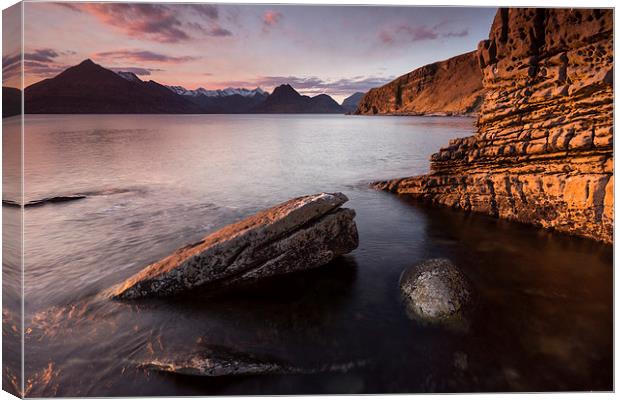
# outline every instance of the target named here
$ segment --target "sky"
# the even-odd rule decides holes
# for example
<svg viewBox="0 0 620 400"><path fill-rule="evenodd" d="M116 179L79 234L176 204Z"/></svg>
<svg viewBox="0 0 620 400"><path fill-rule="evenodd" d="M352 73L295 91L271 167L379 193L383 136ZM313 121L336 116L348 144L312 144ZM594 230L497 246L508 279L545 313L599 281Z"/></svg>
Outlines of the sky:
<svg viewBox="0 0 620 400"><path fill-rule="evenodd" d="M478 42L487 37L496 10L492 8L411 7L346 6L119 3L24 3L24 38L25 86L53 76L87 58L107 68L135 72L144 80L151 79L163 84L194 88L259 87L269 91L278 85L288 82L301 93L311 95L326 93L339 100L355 92L379 86L418 67L476 49ZM3 74L7 83L11 80L6 71L9 54L3 54Z"/></svg>

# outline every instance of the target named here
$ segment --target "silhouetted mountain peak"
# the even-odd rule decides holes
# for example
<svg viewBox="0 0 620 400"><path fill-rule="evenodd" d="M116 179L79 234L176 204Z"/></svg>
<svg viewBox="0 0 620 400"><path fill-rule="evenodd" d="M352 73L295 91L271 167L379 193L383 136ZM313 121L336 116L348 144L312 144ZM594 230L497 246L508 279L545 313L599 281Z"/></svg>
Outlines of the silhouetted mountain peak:
<svg viewBox="0 0 620 400"><path fill-rule="evenodd" d="M289 84L284 84L277 87L273 90L272 94L267 97L264 102L253 109L252 111L258 113L342 113L344 112L341 106L333 100L330 96L323 94L313 97L302 95L298 92Z"/></svg>
<svg viewBox="0 0 620 400"><path fill-rule="evenodd" d="M139 79L128 79L115 72L95 63L90 59L86 59L79 64L69 68L54 77L43 80L33 84L25 89L25 113L197 113L201 112L201 108L188 100L172 92L155 81L144 82Z"/></svg>
<svg viewBox="0 0 620 400"><path fill-rule="evenodd" d="M293 95L302 96L289 84L283 84L281 85L276 87L273 91L272 95Z"/></svg>

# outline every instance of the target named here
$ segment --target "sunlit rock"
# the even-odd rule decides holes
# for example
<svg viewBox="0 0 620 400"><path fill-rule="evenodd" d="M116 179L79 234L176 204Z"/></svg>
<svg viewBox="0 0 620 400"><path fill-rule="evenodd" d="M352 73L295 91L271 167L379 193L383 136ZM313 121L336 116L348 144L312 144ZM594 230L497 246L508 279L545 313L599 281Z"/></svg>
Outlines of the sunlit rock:
<svg viewBox="0 0 620 400"><path fill-rule="evenodd" d="M130 299L152 296L168 296L200 287L207 290L211 287L217 288L322 266L338 256L349 253L358 246L358 232L354 221L355 211L340 207L349 199L342 193L321 193L293 199L221 229L197 243L181 248L166 258L149 266L112 290L111 297L118 299Z"/></svg>
<svg viewBox="0 0 620 400"><path fill-rule="evenodd" d="M375 188L409 196L434 204L482 213L611 243L613 239L613 182L613 83L610 73L613 69L613 9L562 9L512 8L499 10L492 26L489 39L481 42L478 48L483 76L484 98L477 123L477 133L471 137L455 139L431 157L431 174L374 183Z"/></svg>

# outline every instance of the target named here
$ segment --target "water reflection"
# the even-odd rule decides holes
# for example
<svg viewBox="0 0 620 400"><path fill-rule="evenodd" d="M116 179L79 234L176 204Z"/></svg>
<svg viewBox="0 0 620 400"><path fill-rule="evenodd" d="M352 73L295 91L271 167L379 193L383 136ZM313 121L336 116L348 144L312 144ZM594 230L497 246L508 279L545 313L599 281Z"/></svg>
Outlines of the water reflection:
<svg viewBox="0 0 620 400"><path fill-rule="evenodd" d="M471 134L471 119L398 117L362 118L335 116L33 116L27 117L27 197L35 200L56 194L89 193L83 200L26 208L26 367L31 396L68 396L365 393L445 391L611 389L612 362L612 255L610 247L490 218L446 210L426 208L387 193L375 192L359 182L425 172L428 155L453 137ZM182 246L264 208L296 196L323 191L344 191L351 200L346 206L355 209L361 245L353 253L316 270L278 278L233 292L205 293L198 291L175 299L117 302L100 295L107 289ZM399 297L398 280L405 267L430 257L448 257L465 270L481 299L466 333L422 325L409 319ZM352 370L273 376L202 379L147 372L135 362L175 354L186 354L211 344L249 353L264 354L295 365L317 365L363 362Z"/></svg>

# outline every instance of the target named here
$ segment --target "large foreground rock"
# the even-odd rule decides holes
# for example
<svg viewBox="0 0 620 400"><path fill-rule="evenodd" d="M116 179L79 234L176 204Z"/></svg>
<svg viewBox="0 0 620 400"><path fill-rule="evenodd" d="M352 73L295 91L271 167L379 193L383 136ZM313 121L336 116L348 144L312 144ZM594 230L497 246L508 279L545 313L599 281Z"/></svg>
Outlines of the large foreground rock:
<svg viewBox="0 0 620 400"><path fill-rule="evenodd" d="M358 245L358 232L354 221L355 211L339 207L349 199L342 193L323 193L293 199L226 227L206 237L202 241L182 248L166 258L149 266L117 287L112 289L112 297L118 299L131 299L150 296L167 296L198 287L219 287L317 267L327 263L337 256L352 252Z"/></svg>
<svg viewBox="0 0 620 400"><path fill-rule="evenodd" d="M409 315L415 319L433 323L438 322L452 322L462 320L472 298L471 288L467 280L457 268L448 259L430 259L411 267L404 272L400 281L400 290Z"/></svg>

